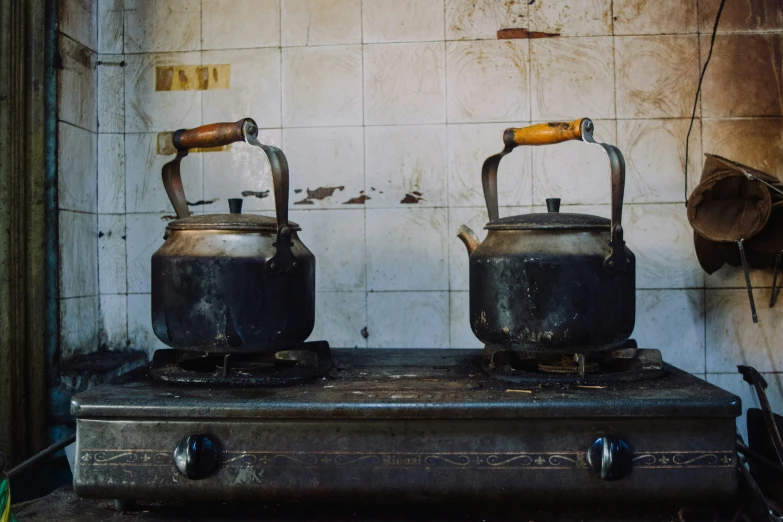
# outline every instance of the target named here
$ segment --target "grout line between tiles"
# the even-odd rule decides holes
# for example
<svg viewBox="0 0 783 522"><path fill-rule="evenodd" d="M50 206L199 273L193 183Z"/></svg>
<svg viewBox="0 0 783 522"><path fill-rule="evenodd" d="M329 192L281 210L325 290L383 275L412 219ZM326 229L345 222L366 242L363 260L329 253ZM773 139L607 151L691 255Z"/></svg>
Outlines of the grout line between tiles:
<svg viewBox="0 0 783 522"><path fill-rule="evenodd" d="M322 129L332 128L369 127L414 127L440 125L473 125L504 124L511 125L518 124L520 120L506 120L502 121L441 122L409 123L395 123L367 124L363 125L357 124L311 125L287 125L280 127L264 127L260 130ZM783 120L783 116L739 116L737 117L717 117L697 118L697 120L716 121L742 121L765 120ZM624 118L594 118L593 121L627 121L631 122L638 121L670 121L689 120L689 116L680 116L676 117ZM146 130L128 131L123 134L132 135L157 134L163 132L169 132L174 129L158 129L156 130ZM115 132L100 133L80 127L64 120L58 120L86 131L98 134L119 134ZM530 120L529 123L545 122L550 120Z"/></svg>
<svg viewBox="0 0 783 522"><path fill-rule="evenodd" d="M362 108L361 116L362 120L363 152L363 164L364 194L367 194L367 157L366 150L367 146L366 131L367 130L366 119L365 72L364 54L365 46L364 42L363 11L363 0L359 0L359 7L360 38L361 46L361 67L360 67ZM368 289L370 273L369 269L368 240L367 210L367 206L363 205L364 233L364 300L364 331L369 331L369 304ZM364 339L364 344L365 348L369 347L368 339ZM374 335L370 331L369 335Z"/></svg>
<svg viewBox="0 0 783 522"><path fill-rule="evenodd" d="M447 286L447 326L446 337L449 349L453 347L455 341L452 337L452 304L451 283L451 258L448 240L444 244L445 249ZM450 151L450 146L448 124L449 117L448 112L449 103L448 58L448 42L446 42L445 33L446 22L445 17L445 0L443 3L444 53L444 102L445 106L444 111L446 122L444 130L446 137L446 144L445 151ZM445 189L446 201L448 202L450 192L448 158L446 156L445 161L446 166ZM446 236L450 238L451 214L451 209L449 204L445 205L446 217Z"/></svg>
<svg viewBox="0 0 783 522"><path fill-rule="evenodd" d="M355 45L392 45L414 43L464 42L501 41L496 38L463 38L461 39L451 39L437 40L433 39L374 42L368 42L360 41L348 43L309 44L305 45L266 45L247 47L203 48L204 51L235 51L251 49L290 48L317 48L340 47ZM692 36L700 33L695 32L649 33L617 33L572 35L560 34L557 39L601 38L614 36L623 37L646 37L669 36ZM770 29L769 30L747 31L736 31L724 32L719 30L718 35L773 35L780 34L780 30ZM125 54L132 55L157 54L191 52L187 50L168 50L166 51L140 51ZM535 40L532 38L522 38L529 40Z"/></svg>

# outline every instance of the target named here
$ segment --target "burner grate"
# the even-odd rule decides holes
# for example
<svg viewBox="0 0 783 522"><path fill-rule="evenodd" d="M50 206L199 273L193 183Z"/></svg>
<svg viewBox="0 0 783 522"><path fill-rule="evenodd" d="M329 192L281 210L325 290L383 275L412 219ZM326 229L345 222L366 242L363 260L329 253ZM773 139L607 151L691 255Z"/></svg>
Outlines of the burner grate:
<svg viewBox="0 0 783 522"><path fill-rule="evenodd" d="M155 351L150 366L150 375L155 381L180 384L195 384L215 386L251 387L278 386L297 384L326 374L331 368L331 357L328 343L324 341L304 343L294 347L273 352L224 353L197 352L167 349Z"/></svg>
<svg viewBox="0 0 783 522"><path fill-rule="evenodd" d="M545 384L549 383L574 384L603 384L629 382L660 378L666 375L660 351L652 349L637 349L635 341L630 341L621 348L607 353L586 355L577 353L569 355L522 352L506 349L502 346L486 346L482 358L482 368L493 377L505 381L528 384Z"/></svg>

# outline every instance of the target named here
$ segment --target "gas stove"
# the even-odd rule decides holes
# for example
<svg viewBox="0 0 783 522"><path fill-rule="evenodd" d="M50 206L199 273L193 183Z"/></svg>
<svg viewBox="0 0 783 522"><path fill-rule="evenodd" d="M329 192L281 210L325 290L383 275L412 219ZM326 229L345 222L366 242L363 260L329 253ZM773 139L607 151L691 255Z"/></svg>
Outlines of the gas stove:
<svg viewBox="0 0 783 522"><path fill-rule="evenodd" d="M284 386L248 387L210 382L179 384L154 378L154 364L75 396L71 409L77 420L77 443L74 488L81 496L117 499L247 501L308 500L416 501L447 500L514 501L668 501L731 500L736 488L735 417L740 414L739 398L663 362L656 371L635 379L598 381L587 376L588 361L570 378L509 380L507 373L521 371L512 364L491 367L482 350L359 350L331 349L331 368L323 375ZM214 358L203 372L214 376L224 370Z"/></svg>

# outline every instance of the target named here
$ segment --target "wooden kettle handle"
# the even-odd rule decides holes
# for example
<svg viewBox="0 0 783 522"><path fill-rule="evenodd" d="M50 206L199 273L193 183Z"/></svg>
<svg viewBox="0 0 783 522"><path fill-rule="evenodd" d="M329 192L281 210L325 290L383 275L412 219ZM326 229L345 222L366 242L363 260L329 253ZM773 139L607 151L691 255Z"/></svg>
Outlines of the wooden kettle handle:
<svg viewBox="0 0 783 522"><path fill-rule="evenodd" d="M257 124L250 118L244 118L236 122L214 123L191 129L182 129L173 133L172 141L175 147L179 150L186 150L194 148L207 148L225 146L236 142L245 140L245 122L252 124L247 129L249 133L255 135L257 132Z"/></svg>
<svg viewBox="0 0 783 522"><path fill-rule="evenodd" d="M523 145L529 145L533 146L554 144L572 140L581 140L583 137L583 125L588 127L584 129L588 132L592 132L592 121L586 118L581 118L570 122L557 122L541 123L522 128L510 128L505 130L503 139L506 146L510 148Z"/></svg>

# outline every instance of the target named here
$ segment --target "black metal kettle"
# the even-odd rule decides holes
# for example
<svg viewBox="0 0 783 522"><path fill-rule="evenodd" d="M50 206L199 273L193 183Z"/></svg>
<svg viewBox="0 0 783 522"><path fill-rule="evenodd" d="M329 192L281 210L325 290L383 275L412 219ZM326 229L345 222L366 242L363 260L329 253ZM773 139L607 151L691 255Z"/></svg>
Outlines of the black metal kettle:
<svg viewBox="0 0 783 522"><path fill-rule="evenodd" d="M487 346L526 352L587 353L611 350L623 344L632 335L635 319L635 256L625 245L621 221L625 174L624 158L615 146L594 142L592 121L585 118L571 122L544 123L518 129L507 129L504 134L505 150L485 160L482 169L482 183L489 216L486 237L482 243L469 228L463 225L457 234L469 250L470 318L473 333ZM611 172L611 220L591 215L559 213L559 199L546 200L549 212L500 218L498 210L497 169L501 159L517 146L553 144L577 139L601 147L608 153Z"/></svg>
<svg viewBox="0 0 783 522"><path fill-rule="evenodd" d="M162 167L163 182L178 217L167 226L165 243L152 255L152 319L154 332L161 341L173 348L206 351L272 351L294 346L306 340L314 327L315 293L315 257L298 238L299 225L288 221L289 178L287 160L281 149L259 143L257 137L258 127L252 119L247 118L234 123L220 123L174 133L173 142L178 151L176 158ZM231 214L190 215L180 175L180 163L191 148L221 146L240 141L261 148L271 165L275 203L275 217L241 214L241 200L232 202Z"/></svg>

